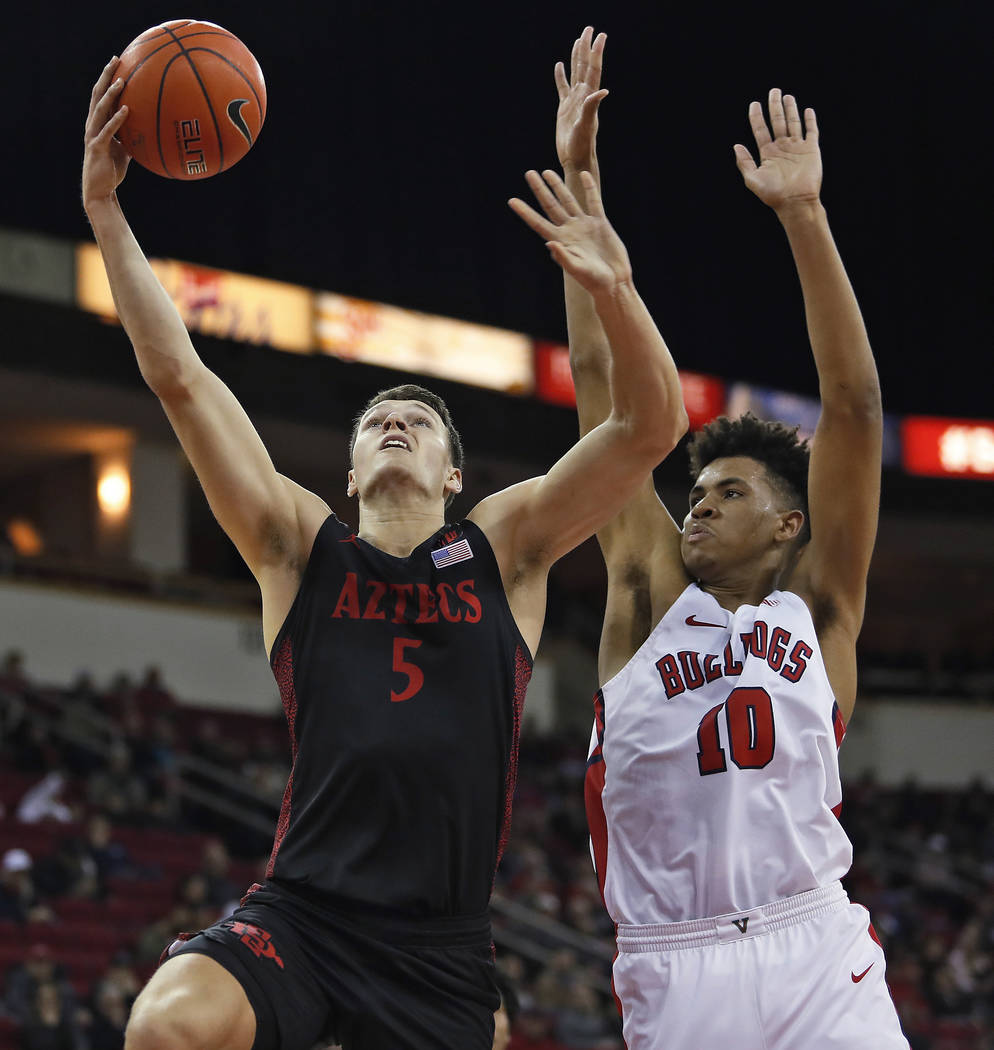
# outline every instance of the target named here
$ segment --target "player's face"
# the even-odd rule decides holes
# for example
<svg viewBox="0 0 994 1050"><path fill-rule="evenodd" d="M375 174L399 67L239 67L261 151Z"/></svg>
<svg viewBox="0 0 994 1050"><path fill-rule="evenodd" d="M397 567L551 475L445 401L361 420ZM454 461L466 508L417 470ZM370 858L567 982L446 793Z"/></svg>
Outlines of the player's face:
<svg viewBox="0 0 994 1050"><path fill-rule="evenodd" d="M719 458L706 465L699 475L690 493L688 513L683 524L681 551L684 563L691 575L706 582L721 577L724 572L762 563L774 552L778 558L780 545L795 536L798 515L785 514L780 496L768 478L764 465L748 456Z"/></svg>
<svg viewBox="0 0 994 1050"><path fill-rule="evenodd" d="M421 401L400 401L386 400L372 407L360 421L353 450L353 467L349 474L349 495L359 494L366 499L392 490L401 491L421 490L430 497L446 495L461 488L461 472L452 466L447 429L440 416Z"/></svg>

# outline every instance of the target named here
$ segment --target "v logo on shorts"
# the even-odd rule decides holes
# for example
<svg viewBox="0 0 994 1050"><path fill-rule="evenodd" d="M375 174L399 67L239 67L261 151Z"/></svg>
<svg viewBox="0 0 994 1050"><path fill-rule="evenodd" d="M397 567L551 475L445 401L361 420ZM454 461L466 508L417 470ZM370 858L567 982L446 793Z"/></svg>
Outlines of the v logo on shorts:
<svg viewBox="0 0 994 1050"><path fill-rule="evenodd" d="M749 917L745 917L742 919L736 920L732 920L732 924L737 927L742 934L746 933L749 921Z"/></svg>

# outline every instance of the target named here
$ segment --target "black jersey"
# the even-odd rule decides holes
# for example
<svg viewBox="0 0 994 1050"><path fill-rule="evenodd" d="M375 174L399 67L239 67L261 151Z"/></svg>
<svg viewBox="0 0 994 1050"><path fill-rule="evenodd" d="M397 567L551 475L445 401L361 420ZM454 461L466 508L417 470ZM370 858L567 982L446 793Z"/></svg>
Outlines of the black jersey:
<svg viewBox="0 0 994 1050"><path fill-rule="evenodd" d="M273 647L272 663L289 724L293 762L267 873L272 879L353 902L399 910L415 916L475 915L485 911L509 824L522 705L532 660L510 612L495 556L483 532L470 521L445 526L405 557L394 557L365 542L332 514L319 529L298 593Z"/></svg>

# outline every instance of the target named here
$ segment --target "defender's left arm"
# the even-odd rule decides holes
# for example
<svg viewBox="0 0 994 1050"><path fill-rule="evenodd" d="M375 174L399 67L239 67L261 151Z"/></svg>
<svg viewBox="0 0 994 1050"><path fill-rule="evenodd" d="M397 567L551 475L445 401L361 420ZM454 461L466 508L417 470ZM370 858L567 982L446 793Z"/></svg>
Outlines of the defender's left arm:
<svg viewBox="0 0 994 1050"><path fill-rule="evenodd" d="M758 168L746 147L735 145L736 160L747 186L776 212L787 235L802 288L808 332L819 379L821 414L812 442L808 492L811 539L799 561L791 586L809 600L840 709L848 720L856 693L855 643L863 621L867 576L876 534L880 496L882 409L877 371L859 307L830 230L820 195L822 169L815 112L806 108L803 125L795 99L774 89L769 96L770 128L757 101L750 104L749 117L761 160Z"/></svg>

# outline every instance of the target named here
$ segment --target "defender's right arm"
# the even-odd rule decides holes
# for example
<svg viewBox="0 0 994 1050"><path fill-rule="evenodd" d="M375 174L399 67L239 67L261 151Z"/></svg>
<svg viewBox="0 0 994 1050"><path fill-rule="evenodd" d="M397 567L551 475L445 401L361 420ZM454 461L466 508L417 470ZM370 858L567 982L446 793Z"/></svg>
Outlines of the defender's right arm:
<svg viewBox="0 0 994 1050"><path fill-rule="evenodd" d="M680 555L680 530L659 499L650 473L638 493L621 512L596 534L608 569L608 594L599 658L601 683L612 677L628 660L688 582ZM555 143L567 186L584 203L580 172L589 170L599 188L600 176L596 150L598 108L607 93L600 85L606 35L601 33L594 40L592 27L585 28L573 46L569 79L561 61L554 69L559 100ZM600 424L611 413L610 346L590 295L569 273L563 274L571 369L575 387L581 436ZM659 408L682 434L688 425L676 364L669 360L666 395Z"/></svg>
<svg viewBox="0 0 994 1050"><path fill-rule="evenodd" d="M231 391L199 360L180 315L144 257L119 204L116 191L127 170L129 157L115 135L127 117L127 107L116 108L122 84L113 78L118 59L111 60L94 86L86 126L82 187L83 203L103 258L118 314L132 343L143 378L160 401L202 485L214 515L260 583L271 569L293 568L306 554L318 526L329 511L324 502L278 474L257 432Z"/></svg>

